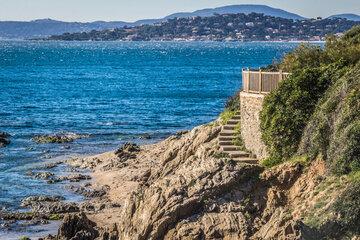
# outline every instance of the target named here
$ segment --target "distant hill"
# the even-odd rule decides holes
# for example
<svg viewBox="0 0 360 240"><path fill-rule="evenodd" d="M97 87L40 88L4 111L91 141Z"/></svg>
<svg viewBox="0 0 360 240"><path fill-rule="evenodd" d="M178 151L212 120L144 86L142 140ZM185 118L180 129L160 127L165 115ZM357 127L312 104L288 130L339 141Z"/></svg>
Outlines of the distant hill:
<svg viewBox="0 0 360 240"><path fill-rule="evenodd" d="M333 15L328 18L332 18L330 19L338 18L343 18L354 21L360 21L360 15L352 14L336 14L338 15Z"/></svg>
<svg viewBox="0 0 360 240"><path fill-rule="evenodd" d="M316 41L323 40L329 34L343 33L355 25L359 25L359 22L353 21L341 18L329 19L307 19L299 21L283 18L265 15L262 13L252 13L248 14L242 13L236 14L221 14L205 17L199 17L171 18L158 24L136 26L136 27L87 32L67 33L60 35L55 35L41 40L81 41L297 41L301 40L308 41Z"/></svg>
<svg viewBox="0 0 360 240"><path fill-rule="evenodd" d="M233 14L242 13L246 14L253 13L263 13L264 15L289 19L300 20L305 18L299 15L285 11L285 10L273 8L265 5L243 4L245 5L233 5L215 8L212 8L200 10L190 13L182 12L184 13L175 13L164 18L166 19L178 17L188 17L199 16L204 17L211 16L215 14Z"/></svg>
<svg viewBox="0 0 360 240"><path fill-rule="evenodd" d="M0 22L0 38L7 39L12 39L17 38L21 39L24 38L41 37L64 33L67 32L73 33L74 32L87 32L93 30L102 30L106 29L122 27L128 23L124 22L106 22L100 21L88 23L72 22L66 22L58 21L50 19L42 19L28 22L14 21L4 21Z"/></svg>
<svg viewBox="0 0 360 240"><path fill-rule="evenodd" d="M230 14L243 13L248 14L253 12L256 13L262 13L269 16L278 17L289 19L305 19L302 16L279 9L274 8L264 5L230 5L232 6L227 6L209 9L204 9L193 12L184 12L172 14L163 18L157 19L145 19L134 22L114 21L110 22L100 21L84 23L78 22L66 22L49 19L34 20L29 22L13 21L0 21L0 38L25 38L44 37L53 35L57 35L65 33L86 32L93 30L101 30L117 28L121 28L125 26L138 26L146 24L152 24L165 21L174 18L183 18L199 16L204 17L211 16L215 14Z"/></svg>

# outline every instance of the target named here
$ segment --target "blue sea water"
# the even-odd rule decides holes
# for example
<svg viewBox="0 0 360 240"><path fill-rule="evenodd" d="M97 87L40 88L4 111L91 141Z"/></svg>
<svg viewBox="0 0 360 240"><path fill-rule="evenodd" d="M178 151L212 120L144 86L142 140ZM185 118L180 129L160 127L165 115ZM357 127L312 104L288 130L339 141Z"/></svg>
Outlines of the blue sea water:
<svg viewBox="0 0 360 240"><path fill-rule="evenodd" d="M185 43L163 42L62 42L0 41L0 131L5 131L11 134L11 144L0 150L0 208L18 209L20 200L26 196L42 194L57 195L65 195L68 200L75 200L81 197L66 191L64 183L46 185L45 181L32 179L25 173L31 169L35 169L45 163L76 154L85 154L98 153L114 149L122 143L128 141L134 141L143 144L160 140L179 130L188 129L215 119L222 110L227 98L241 87L241 68L246 67L257 67L267 65L280 58L295 47L297 43L241 43L195 42ZM35 134L56 133L63 131L81 134L89 134L89 138L80 139L68 144L36 144L31 139ZM66 174L67 167L62 166L53 170L58 174ZM140 140L139 137L145 133L150 134L151 140Z"/></svg>

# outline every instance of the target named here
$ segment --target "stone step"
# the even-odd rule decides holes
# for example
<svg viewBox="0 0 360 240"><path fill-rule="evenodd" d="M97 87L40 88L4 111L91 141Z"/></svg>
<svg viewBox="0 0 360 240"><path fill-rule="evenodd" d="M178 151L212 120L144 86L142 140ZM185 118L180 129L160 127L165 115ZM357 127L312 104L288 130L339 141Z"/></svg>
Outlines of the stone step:
<svg viewBox="0 0 360 240"><path fill-rule="evenodd" d="M223 130L234 130L236 127L236 125L224 125L223 128Z"/></svg>
<svg viewBox="0 0 360 240"><path fill-rule="evenodd" d="M240 121L240 119L232 119L228 120L229 121L225 124L228 125L233 125L231 124L235 125L239 123Z"/></svg>
<svg viewBox="0 0 360 240"><path fill-rule="evenodd" d="M220 136L231 136L237 133L233 130L224 130L220 132Z"/></svg>
<svg viewBox="0 0 360 240"><path fill-rule="evenodd" d="M253 158L240 157L238 158L232 158L232 160L239 162L251 164L259 164L259 161L257 159Z"/></svg>
<svg viewBox="0 0 360 240"><path fill-rule="evenodd" d="M219 144L219 146L233 146L234 145L232 141L220 141Z"/></svg>
<svg viewBox="0 0 360 240"><path fill-rule="evenodd" d="M250 156L250 154L246 152L240 151L224 151L224 152L228 153L231 158L235 158L248 157Z"/></svg>
<svg viewBox="0 0 360 240"><path fill-rule="evenodd" d="M236 137L233 135L229 136L219 136L219 141L231 141Z"/></svg>
<svg viewBox="0 0 360 240"><path fill-rule="evenodd" d="M240 147L233 145L223 145L222 147L221 145L221 150L225 152L230 151L239 151L240 149Z"/></svg>
<svg viewBox="0 0 360 240"><path fill-rule="evenodd" d="M240 120L241 118L241 116L240 115L236 115L231 118L233 120Z"/></svg>

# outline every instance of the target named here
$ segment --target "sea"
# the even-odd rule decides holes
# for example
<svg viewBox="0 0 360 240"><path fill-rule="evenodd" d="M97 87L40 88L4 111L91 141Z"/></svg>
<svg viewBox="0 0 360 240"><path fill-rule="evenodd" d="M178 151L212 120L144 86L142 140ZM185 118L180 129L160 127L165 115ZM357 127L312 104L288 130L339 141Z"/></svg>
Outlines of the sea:
<svg viewBox="0 0 360 240"><path fill-rule="evenodd" d="M28 211L20 207L21 200L27 196L38 195L62 195L69 201L79 201L83 198L67 189L68 183L47 184L44 180L35 179L29 175L29 171L40 171L44 164L72 157L99 153L115 149L125 142L134 142L138 144L150 144L161 140L181 130L188 130L196 126L215 120L222 111L228 98L238 91L242 84L241 70L246 67L257 68L275 62L298 45L298 43L274 43L254 42L250 43L230 42L54 42L32 41L0 41L0 130L11 134L9 146L0 149L0 210L13 211ZM48 234L49 228L46 224L42 227L27 224L12 227L0 222L0 239L16 239L22 235L31 236ZM87 136L70 143L56 144L38 144L31 139L37 134L73 133ZM72 171L65 165L49 170L58 175L65 175Z"/></svg>

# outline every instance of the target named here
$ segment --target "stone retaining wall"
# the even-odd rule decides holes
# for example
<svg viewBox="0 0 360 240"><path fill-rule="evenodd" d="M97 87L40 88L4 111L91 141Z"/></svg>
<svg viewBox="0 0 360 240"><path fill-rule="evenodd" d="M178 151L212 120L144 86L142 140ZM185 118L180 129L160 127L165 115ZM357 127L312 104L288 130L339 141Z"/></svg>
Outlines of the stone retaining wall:
<svg viewBox="0 0 360 240"><path fill-rule="evenodd" d="M268 155L266 149L266 147L261 138L260 125L260 121L259 116L262 108L263 100L265 96L260 94L242 92L240 93L241 111L241 132L246 148L252 152L259 159L265 159Z"/></svg>

